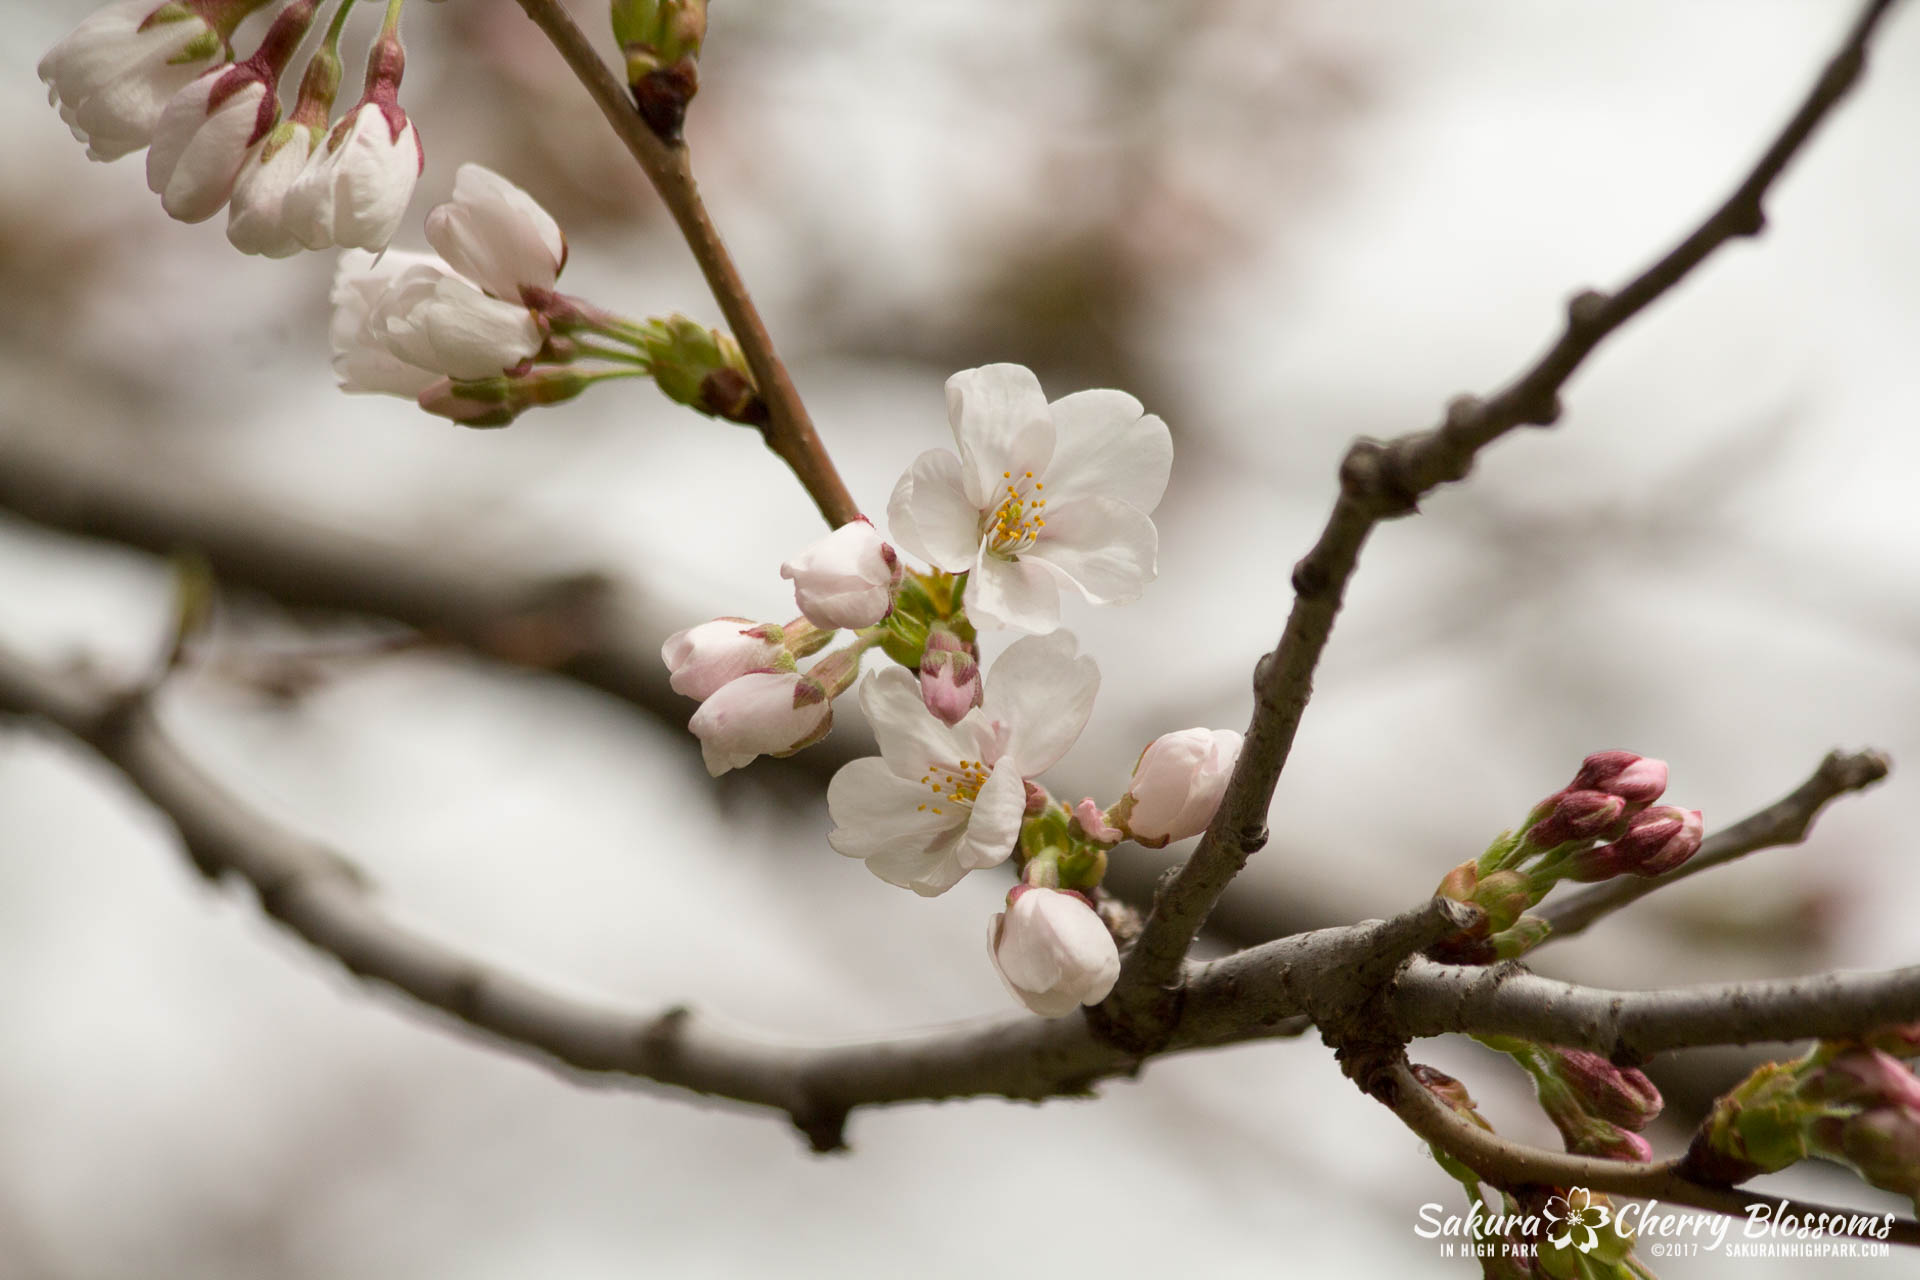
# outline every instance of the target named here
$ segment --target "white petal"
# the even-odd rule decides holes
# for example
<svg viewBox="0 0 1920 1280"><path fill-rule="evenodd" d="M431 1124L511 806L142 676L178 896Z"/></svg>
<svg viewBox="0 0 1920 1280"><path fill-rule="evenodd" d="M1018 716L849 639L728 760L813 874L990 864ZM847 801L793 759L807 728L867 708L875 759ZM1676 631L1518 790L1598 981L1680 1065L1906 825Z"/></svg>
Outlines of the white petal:
<svg viewBox="0 0 1920 1280"><path fill-rule="evenodd" d="M982 711L987 719L1009 727L1006 754L1017 763L1024 778L1037 777L1067 753L1089 719L1099 687L1099 671L1092 657L1076 656L1077 642L1069 631L1056 631L1049 635L1026 637L1012 644L996 661L987 673Z"/></svg>
<svg viewBox="0 0 1920 1280"><path fill-rule="evenodd" d="M1125 603L1138 599L1157 574L1157 530L1150 517L1126 503L1106 498L1084 498L1056 509L1049 508L1048 523L1041 540L1024 555L1025 560L1044 562L1060 570L1088 601L1098 604Z"/></svg>
<svg viewBox="0 0 1920 1280"><path fill-rule="evenodd" d="M964 836L956 855L960 864L970 869L981 869L999 865L1010 855L1018 839L1024 816L1027 790L1021 772L1012 760L1004 760L995 767L975 798Z"/></svg>
<svg viewBox="0 0 1920 1280"><path fill-rule="evenodd" d="M1170 433L1160 417L1143 414L1141 403L1122 391L1101 389L1075 393L1051 404L1056 435L1055 450L1044 474L1051 508L1079 497L1096 495L1117 499L1149 513L1159 504L1168 480L1172 457Z"/></svg>
<svg viewBox="0 0 1920 1280"><path fill-rule="evenodd" d="M868 858L887 851L922 854L940 844L944 836L956 833L964 827L967 814L956 806L940 805L944 812L935 815L928 788L897 777L879 757L863 757L840 768L829 783L828 808L835 824L827 839L832 848L848 857Z"/></svg>
<svg viewBox="0 0 1920 1280"><path fill-rule="evenodd" d="M922 897L939 896L967 875L967 870L953 854L963 829L956 825L937 843L921 853L893 850L877 854L866 860L866 865L879 879L911 890Z"/></svg>
<svg viewBox="0 0 1920 1280"><path fill-rule="evenodd" d="M963 572L971 567L980 541L981 512L966 498L960 460L950 450L938 449L922 453L899 479L888 506L889 526L895 541L903 548L951 573Z"/></svg>
<svg viewBox="0 0 1920 1280"><path fill-rule="evenodd" d="M197 126L187 135L172 168L157 172L151 161L160 154L160 133L157 129L154 150L150 153L149 184L161 194L163 209L177 220L191 223L207 220L225 206L262 123L261 107L266 97L266 87L255 80L244 85L203 116L205 99L196 92L198 82L182 93L187 100L187 110L198 115ZM171 102L161 121L162 130L174 108ZM202 80L219 77L210 72Z"/></svg>
<svg viewBox="0 0 1920 1280"><path fill-rule="evenodd" d="M521 301L523 289L552 290L567 254L564 238L552 217L522 189L486 167L468 162L457 171L452 199L430 211L426 222L429 242L459 271L495 296L512 301Z"/></svg>
<svg viewBox="0 0 1920 1280"><path fill-rule="evenodd" d="M978 624L1016 629L1036 633L1048 633L1059 625L1058 588L1052 576L1038 561L1008 561L989 555L980 555L969 577L965 595L966 606L971 619Z"/></svg>
<svg viewBox="0 0 1920 1280"><path fill-rule="evenodd" d="M860 701L887 764L897 777L915 782L935 764L951 768L962 759L974 759L973 742L939 720L925 706L917 678L900 666L889 666L866 677L859 690Z"/></svg>
<svg viewBox="0 0 1920 1280"><path fill-rule="evenodd" d="M967 499L976 512L994 507L1007 473L1018 478L1028 471L1043 472L1054 450L1054 428L1041 386L1030 370L1015 364L996 364L956 373L945 384L951 425L960 453Z"/></svg>

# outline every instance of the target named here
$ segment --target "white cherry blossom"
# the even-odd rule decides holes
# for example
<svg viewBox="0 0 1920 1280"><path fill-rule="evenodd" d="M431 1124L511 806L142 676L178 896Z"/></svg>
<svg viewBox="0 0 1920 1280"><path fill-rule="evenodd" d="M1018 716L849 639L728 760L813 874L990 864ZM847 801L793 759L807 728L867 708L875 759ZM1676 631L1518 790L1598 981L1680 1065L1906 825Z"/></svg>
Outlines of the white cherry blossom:
<svg viewBox="0 0 1920 1280"><path fill-rule="evenodd" d="M777 638L778 630L747 619L724 616L672 634L662 645L662 657L670 672L670 688L685 696L705 700L731 681L750 672L772 668L786 649Z"/></svg>
<svg viewBox="0 0 1920 1280"><path fill-rule="evenodd" d="M200 75L168 101L157 122L147 160L148 187L161 196L164 211L179 221L193 223L210 218L226 205L252 146L272 128L280 113L278 103L257 69L243 65L217 67Z"/></svg>
<svg viewBox="0 0 1920 1280"><path fill-rule="evenodd" d="M943 893L971 870L994 866L1009 857L1018 836L1027 803L1027 782L1064 756L1089 718L1098 685L1098 669L1090 658L1075 655L1076 642L1070 633L1025 638L1010 646L988 671L982 704L948 726L927 709L915 675L893 666L866 677L860 689L861 702L883 754L850 762L836 773L827 792L834 828L827 839L839 853L861 859L882 879L928 897Z"/></svg>
<svg viewBox="0 0 1920 1280"><path fill-rule="evenodd" d="M155 0L119 0L94 12L47 52L38 65L39 76L49 87L49 97L77 139L87 143L90 159L112 161L149 145L166 103L205 70L225 59L226 43L201 16L184 7Z"/></svg>
<svg viewBox="0 0 1920 1280"><path fill-rule="evenodd" d="M1114 938L1086 898L1078 893L1023 885L1012 890L1007 911L991 919L988 935L989 956L1008 990L1032 1011L1046 1017L1061 1017L1084 1005L1096 1005L1110 993L1119 973L1119 957Z"/></svg>
<svg viewBox="0 0 1920 1280"><path fill-rule="evenodd" d="M904 570L893 548L885 542L866 517L858 517L820 539L782 565L781 576L794 582L797 607L809 621L822 628L862 628L880 623L891 610L894 589Z"/></svg>
<svg viewBox="0 0 1920 1280"><path fill-rule="evenodd" d="M969 572L966 603L973 620L1044 634L1059 624L1058 588L1068 585L1094 604L1137 600L1156 573L1157 533L1150 516L1165 490L1171 462L1171 437L1164 423L1123 391L1089 389L1048 404L1034 375L1022 366L1001 363L958 373L946 383L950 422L959 453L937 448L922 454L898 482L889 506L890 529L899 545L950 572Z"/></svg>
<svg viewBox="0 0 1920 1280"><path fill-rule="evenodd" d="M710 774L716 777L748 764L761 755L788 756L825 736L832 724L832 699L817 679L795 672L757 671L737 677L708 696L688 724L701 742L704 761Z"/></svg>
<svg viewBox="0 0 1920 1280"><path fill-rule="evenodd" d="M286 193L283 214L287 228L307 249L360 248L378 252L386 249L411 200L424 158L416 129L403 110L389 101L363 101L331 132Z"/></svg>
<svg viewBox="0 0 1920 1280"><path fill-rule="evenodd" d="M526 294L552 291L568 257L565 238L554 219L522 189L486 167L470 162L458 168L451 199L433 208L426 218L428 243L456 270L494 296L508 301L526 301Z"/></svg>

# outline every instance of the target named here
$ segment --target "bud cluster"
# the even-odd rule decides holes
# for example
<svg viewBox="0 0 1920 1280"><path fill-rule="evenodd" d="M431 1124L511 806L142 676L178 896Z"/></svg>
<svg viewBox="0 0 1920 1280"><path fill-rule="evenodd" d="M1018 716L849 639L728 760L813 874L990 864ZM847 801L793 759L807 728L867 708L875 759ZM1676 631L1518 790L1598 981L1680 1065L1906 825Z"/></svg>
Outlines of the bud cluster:
<svg viewBox="0 0 1920 1280"><path fill-rule="evenodd" d="M1667 764L1626 751L1604 751L1588 756L1570 783L1535 805L1517 831L1503 832L1481 856L1449 871L1436 894L1481 906L1485 916L1473 930L1455 935L1430 950L1434 958L1449 962L1479 964L1515 958L1545 939L1550 929L1543 919L1525 914L1562 881L1594 883L1627 873L1651 878L1678 868L1700 848L1704 827L1701 812L1653 804L1665 792Z"/></svg>
<svg viewBox="0 0 1920 1280"><path fill-rule="evenodd" d="M1639 1134L1660 1112L1664 1103L1656 1086L1639 1069L1618 1067L1600 1055L1574 1048L1539 1044L1511 1037L1479 1037L1484 1044L1513 1058L1530 1076L1541 1108L1560 1132L1566 1149L1573 1154L1638 1162L1651 1160L1651 1147Z"/></svg>
<svg viewBox="0 0 1920 1280"><path fill-rule="evenodd" d="M1898 1056L1871 1044L1882 1037L1868 1037L1866 1042L1824 1042L1795 1062L1765 1064L1718 1101L1695 1137L1687 1158L1688 1167L1704 1179L1728 1183L1780 1169L1811 1156L1846 1165L1871 1184L1909 1198L1920 1212L1920 1080ZM1894 1029L1884 1038L1910 1047L1912 1027Z"/></svg>
<svg viewBox="0 0 1920 1280"><path fill-rule="evenodd" d="M203 221L229 208L228 239L244 252L282 258L304 249L359 248L379 253L390 242L409 204L425 158L417 133L397 97L406 58L398 35L399 3L389 4L387 20L369 50L362 94L335 124L332 109L343 76L338 44L353 0L343 0L326 37L307 65L291 114L282 113L280 84L322 1L294 0L279 11L253 55L235 62L230 41L238 25L267 0L122 0L94 13L43 57L38 70L62 116L94 160L113 160L147 147L147 181L169 215L186 223Z"/></svg>

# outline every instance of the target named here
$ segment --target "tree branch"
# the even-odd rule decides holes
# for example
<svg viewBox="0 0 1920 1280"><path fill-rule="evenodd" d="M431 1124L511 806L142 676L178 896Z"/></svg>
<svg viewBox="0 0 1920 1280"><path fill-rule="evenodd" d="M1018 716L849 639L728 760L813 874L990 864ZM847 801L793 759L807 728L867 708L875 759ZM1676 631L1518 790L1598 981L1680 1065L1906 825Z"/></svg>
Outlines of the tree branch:
<svg viewBox="0 0 1920 1280"><path fill-rule="evenodd" d="M1607 914L1620 909L1665 886L1762 849L1804 842L1818 814L1828 803L1846 793L1868 788L1886 777L1891 767L1887 758L1877 751L1847 752L1830 751L1811 777L1783 799L1706 839L1695 856L1670 873L1656 877L1622 876L1547 905L1535 912L1554 926L1549 940L1576 935Z"/></svg>
<svg viewBox="0 0 1920 1280"><path fill-rule="evenodd" d="M1752 1205L1782 1206L1785 1202L1767 1194L1702 1184L1680 1176L1678 1159L1644 1163L1598 1159L1532 1148L1504 1140L1457 1115L1421 1085L1402 1058L1380 1068L1362 1086L1428 1143L1461 1161L1489 1183L1504 1188L1531 1186L1578 1187L1694 1207L1742 1217ZM1886 1239L1906 1245L1920 1244L1920 1222L1896 1218ZM1861 1211L1794 1202L1800 1215L1825 1213L1841 1224ZM1833 1229L1835 1233L1878 1239L1882 1237Z"/></svg>
<svg viewBox="0 0 1920 1280"><path fill-rule="evenodd" d="M1710 1045L1848 1038L1891 1023L1920 1020L1920 965L1873 972L1834 972L1797 978L1624 992L1574 985L1534 975L1517 963L1480 967L1447 966L1417 957L1400 976L1391 995L1392 1017L1400 1031L1413 1038L1456 1032L1509 1035L1600 1052L1620 1064L1637 1064L1664 1050Z"/></svg>
<svg viewBox="0 0 1920 1280"><path fill-rule="evenodd" d="M1797 110L1730 196L1674 248L1612 295L1586 291L1571 299L1562 335L1534 364L1487 400L1463 396L1452 403L1441 426L1385 442L1360 440L1351 447L1340 469L1340 493L1319 541L1293 569L1294 604L1277 647L1258 662L1254 676L1255 708L1237 766L1216 818L1186 863L1163 886L1110 1000L1110 1015L1145 1044L1164 1034L1176 1015L1181 962L1213 905L1267 836L1265 819L1311 692L1312 677L1366 540L1378 522L1416 513L1419 500L1438 486L1466 477L1480 449L1521 425L1551 425L1560 415L1559 393L1598 344L1683 279L1718 248L1735 239L1759 234L1765 224L1763 202L1771 186L1861 74L1869 41L1895 0L1869 0Z"/></svg>
<svg viewBox="0 0 1920 1280"><path fill-rule="evenodd" d="M685 146L664 144L637 113L625 88L612 73L559 0L517 0L558 51L654 186L682 233L749 364L771 417L762 432L768 446L789 465L830 526L837 527L859 516L860 509L834 467L732 259L704 207L696 185Z"/></svg>

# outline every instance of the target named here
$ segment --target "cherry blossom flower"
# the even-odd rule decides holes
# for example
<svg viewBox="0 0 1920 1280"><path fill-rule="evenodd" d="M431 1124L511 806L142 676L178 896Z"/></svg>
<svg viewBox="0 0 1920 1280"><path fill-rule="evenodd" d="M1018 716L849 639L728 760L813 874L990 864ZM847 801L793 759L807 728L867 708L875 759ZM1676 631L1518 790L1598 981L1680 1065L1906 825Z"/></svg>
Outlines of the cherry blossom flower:
<svg viewBox="0 0 1920 1280"><path fill-rule="evenodd" d="M859 696L883 754L850 762L837 772L828 788L829 809L835 824L828 841L841 855L862 858L878 877L927 897L943 893L970 871L1000 864L1013 850L1027 805L1027 779L1038 776L1066 753L1087 721L1098 686L1098 669L1090 658L1075 655L1076 642L1070 633L1024 638L1008 648L987 672L983 702L950 727L928 710L914 674L893 666L866 677Z"/></svg>
<svg viewBox="0 0 1920 1280"><path fill-rule="evenodd" d="M1134 840L1150 847L1161 847L1171 841L1200 834L1208 826L1223 796L1242 747L1242 735L1234 731L1196 728L1165 734L1148 746L1137 763L1126 797L1118 807L1123 815L1122 823Z"/></svg>
<svg viewBox="0 0 1920 1280"><path fill-rule="evenodd" d="M425 158L414 126L397 104L363 101L330 134L285 195L284 216L288 230L308 249L361 248L377 252L385 250L406 212Z"/></svg>
<svg viewBox="0 0 1920 1280"><path fill-rule="evenodd" d="M882 540L870 521L861 516L840 527L781 565L781 576L794 582L797 607L808 620L823 628L859 628L878 624L891 611L893 592L905 571L892 547Z"/></svg>
<svg viewBox="0 0 1920 1280"><path fill-rule="evenodd" d="M946 383L950 423L960 453L938 449L921 454L897 484L889 506L890 529L899 545L950 572L970 572L966 599L974 620L1044 634L1059 624L1059 586L1067 585L1095 604L1137 600L1156 573L1157 533L1149 516L1164 492L1171 463L1171 439L1165 424L1123 391L1089 389L1048 404L1033 373L1019 365L999 364L957 373Z"/></svg>
<svg viewBox="0 0 1920 1280"><path fill-rule="evenodd" d="M786 650L776 629L743 618L723 617L674 633L662 645L662 657L670 671L670 687L682 695L704 700L724 685L748 673L772 668Z"/></svg>
<svg viewBox="0 0 1920 1280"><path fill-rule="evenodd" d="M429 211L425 225L428 241L452 268L497 298L536 305L540 295L552 291L569 255L565 239L555 220L522 189L486 167L469 162L458 169L451 199Z"/></svg>
<svg viewBox="0 0 1920 1280"><path fill-rule="evenodd" d="M1115 940L1088 900L1077 892L1019 885L1009 895L1007 912L993 916L988 933L989 956L1008 990L1033 1012L1045 1017L1061 1017L1081 1006L1098 1004L1110 993L1120 970Z"/></svg>
<svg viewBox="0 0 1920 1280"><path fill-rule="evenodd" d="M89 158L109 162L148 146L167 101L201 74L227 58L224 36L190 7L158 0L120 0L94 12L47 52L38 64L39 77L49 86L49 98L77 139L88 144Z"/></svg>
<svg viewBox="0 0 1920 1280"><path fill-rule="evenodd" d="M148 187L161 196L164 210L177 220L190 223L207 220L227 204L251 147L273 127L280 109L269 82L248 64L214 68L200 75L168 101L156 124L147 161Z"/></svg>
<svg viewBox="0 0 1920 1280"><path fill-rule="evenodd" d="M833 701L819 680L796 672L759 671L743 675L723 685L704 701L688 725L701 741L703 758L710 775L717 776L750 763L761 755L788 756L823 737L831 727Z"/></svg>
<svg viewBox="0 0 1920 1280"><path fill-rule="evenodd" d="M290 121L277 126L261 146L249 155L236 181L229 207L228 240L241 252L275 258L293 256L304 247L286 226L281 213L287 192L305 168L315 145L314 130Z"/></svg>
<svg viewBox="0 0 1920 1280"><path fill-rule="evenodd" d="M332 294L334 309L331 331L335 368L343 389L351 393L373 392L416 397L441 378L472 379L495 377L531 358L545 342L544 326L528 308L489 297L431 255L394 251L377 261L362 251L342 255Z"/></svg>

